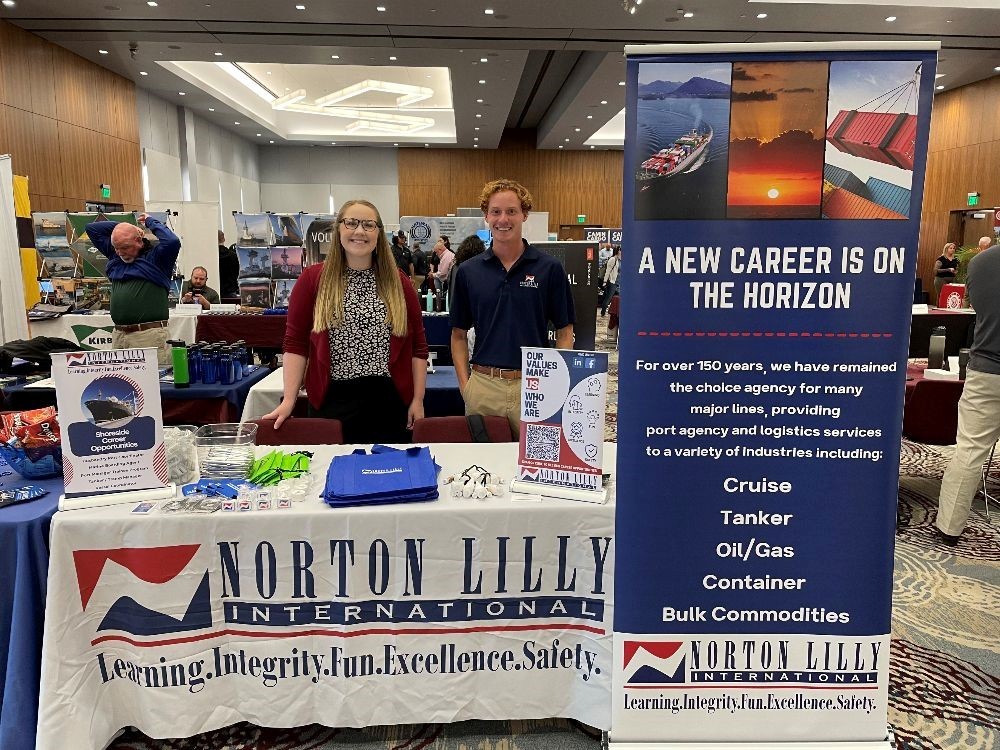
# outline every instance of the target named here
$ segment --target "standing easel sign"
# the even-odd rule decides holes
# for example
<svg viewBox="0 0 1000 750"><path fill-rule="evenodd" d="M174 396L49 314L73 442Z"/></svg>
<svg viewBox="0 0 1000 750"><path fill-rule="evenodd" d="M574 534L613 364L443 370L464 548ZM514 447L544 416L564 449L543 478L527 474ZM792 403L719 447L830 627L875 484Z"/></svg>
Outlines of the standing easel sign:
<svg viewBox="0 0 1000 750"><path fill-rule="evenodd" d="M129 502L135 498L135 491L170 490L166 463L156 349L146 348L52 354L52 374L56 387L60 421L62 429L64 480L67 499L110 493L127 493Z"/></svg>
<svg viewBox="0 0 1000 750"><path fill-rule="evenodd" d="M608 358L606 353L522 347L521 429L516 478L512 490L600 503L607 499L602 483L604 426L607 395Z"/></svg>

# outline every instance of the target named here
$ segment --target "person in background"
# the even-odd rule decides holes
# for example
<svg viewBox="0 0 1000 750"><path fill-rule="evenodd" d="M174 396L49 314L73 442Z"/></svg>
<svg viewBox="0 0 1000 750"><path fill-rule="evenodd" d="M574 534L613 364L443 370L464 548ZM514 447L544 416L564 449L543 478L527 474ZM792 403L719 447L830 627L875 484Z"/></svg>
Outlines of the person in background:
<svg viewBox="0 0 1000 750"><path fill-rule="evenodd" d="M181 241L165 224L143 213L138 219L140 226L110 221L93 222L87 225L86 232L95 248L109 259L105 272L111 283L111 297L110 314L115 325L112 335L112 345L115 349L156 347L158 351L158 361L162 366L168 364L167 341L169 337L168 324L168 296L175 263L181 248ZM143 225L159 241L154 246L145 236Z"/></svg>
<svg viewBox="0 0 1000 750"><path fill-rule="evenodd" d="M572 346L575 315L568 276L559 261L527 243L522 236L522 227L533 205L530 193L520 184L512 180L497 180L484 185L480 204L492 236L492 246L484 252L460 265L456 273L450 314L452 359L468 414L506 416L515 436L519 435L521 391L521 346L548 347L548 323L556 328L556 347L565 349ZM476 344L470 367L468 329L476 329Z"/></svg>
<svg viewBox="0 0 1000 750"><path fill-rule="evenodd" d="M460 265L465 262L483 253L486 249L484 242L476 235L470 235L461 242L455 254L455 260L450 269L448 283L448 296L449 310L451 304L454 286L454 278ZM467 331L467 341L470 358L473 355L475 348L475 329L470 327Z"/></svg>
<svg viewBox="0 0 1000 750"><path fill-rule="evenodd" d="M208 275L207 269L201 266L197 266L192 269L191 278L183 283L181 294L181 302L186 304L197 303L205 310L210 309L212 304L220 304L221 300L218 292L207 285Z"/></svg>
<svg viewBox="0 0 1000 750"><path fill-rule="evenodd" d="M978 242L978 247L980 252L984 251L994 245L994 239L988 236L982 236Z"/></svg>
<svg viewBox="0 0 1000 750"><path fill-rule="evenodd" d="M438 259L438 264L436 269L433 274L438 288L442 288L447 292L447 284L449 277L449 271L455 259L455 255L450 246L450 238L446 235L441 235L438 239L433 250Z"/></svg>
<svg viewBox="0 0 1000 750"><path fill-rule="evenodd" d="M949 242L944 245L942 253L936 260L934 269L935 275L933 280L934 292L934 297L933 304L937 306L941 291L944 285L953 281L956 277L959 261L955 256L956 246L954 242Z"/></svg>
<svg viewBox="0 0 1000 750"><path fill-rule="evenodd" d="M220 280L219 278L221 296L229 298L239 298L238 280L239 274L239 260L235 247L228 247L225 243L225 233L219 229L218 234L219 268Z"/></svg>
<svg viewBox="0 0 1000 750"><path fill-rule="evenodd" d="M406 274L408 278L412 279L414 272L414 268L411 253L399 235L392 235L391 250L394 261L399 270Z"/></svg>
<svg viewBox="0 0 1000 750"><path fill-rule="evenodd" d="M965 528L973 499L980 486L982 468L1000 435L1000 243L976 255L969 263L966 287L966 294L977 315L967 374L958 408L958 432L955 450L942 479L936 525L943 542L954 547Z"/></svg>
<svg viewBox="0 0 1000 750"><path fill-rule="evenodd" d="M414 272L413 277L413 283L415 288L422 291L425 284L425 280L430 270L430 265L428 255L419 243L415 243L411 252Z"/></svg>
<svg viewBox="0 0 1000 750"><path fill-rule="evenodd" d="M277 408L264 417L275 420L275 429L291 416L304 379L310 416L340 419L347 443L409 442L408 429L422 416L428 351L418 299L408 276L397 268L376 206L366 201L355 200L343 204L336 218L337 230L325 262L308 267L297 281L290 299L283 348L283 398Z"/></svg>
<svg viewBox="0 0 1000 750"><path fill-rule="evenodd" d="M603 279L603 290L601 300L601 317L605 316L610 302L614 295L618 292L619 286L620 259L621 247L615 246L612 255L607 262Z"/></svg>

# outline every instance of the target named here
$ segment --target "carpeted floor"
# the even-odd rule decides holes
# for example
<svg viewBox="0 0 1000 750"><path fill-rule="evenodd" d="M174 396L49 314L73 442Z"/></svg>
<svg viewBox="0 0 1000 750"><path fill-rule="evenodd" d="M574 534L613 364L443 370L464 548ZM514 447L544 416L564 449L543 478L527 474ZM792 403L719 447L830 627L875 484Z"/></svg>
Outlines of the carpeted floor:
<svg viewBox="0 0 1000 750"><path fill-rule="evenodd" d="M933 530L939 484L952 448L902 442L894 582L889 721L895 731L898 750L1000 750L1000 506L994 506L992 524L986 521L982 499L976 501L969 525L957 547L948 547L938 540ZM134 731L124 733L112 746L113 750L472 750L599 750L601 733L576 722L556 719L539 721L468 722L356 729L331 729L315 725L291 730L265 729L244 723L184 740L153 741ZM610 370L606 438L613 442L617 437L618 355L613 331L608 335L605 318L598 318L597 349L610 351ZM1000 460L994 482L1000 493Z"/></svg>

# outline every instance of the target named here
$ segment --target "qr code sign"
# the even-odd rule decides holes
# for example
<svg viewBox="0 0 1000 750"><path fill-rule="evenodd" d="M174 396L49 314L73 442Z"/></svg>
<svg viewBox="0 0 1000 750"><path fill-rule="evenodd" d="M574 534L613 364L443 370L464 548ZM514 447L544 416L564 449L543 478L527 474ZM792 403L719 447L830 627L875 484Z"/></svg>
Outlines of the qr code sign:
<svg viewBox="0 0 1000 750"><path fill-rule="evenodd" d="M525 457L529 459L548 461L559 461L560 438L561 428L554 426L527 424Z"/></svg>

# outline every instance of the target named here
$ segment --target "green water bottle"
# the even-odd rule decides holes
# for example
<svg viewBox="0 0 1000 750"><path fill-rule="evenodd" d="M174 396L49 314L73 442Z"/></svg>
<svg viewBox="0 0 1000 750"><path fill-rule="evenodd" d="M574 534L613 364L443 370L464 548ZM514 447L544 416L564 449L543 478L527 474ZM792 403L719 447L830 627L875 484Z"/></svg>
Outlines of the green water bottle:
<svg viewBox="0 0 1000 750"><path fill-rule="evenodd" d="M174 386L178 388L186 388L190 386L190 378L189 374L187 350L186 345L184 341L173 340L166 343L171 347L171 357L173 369Z"/></svg>

